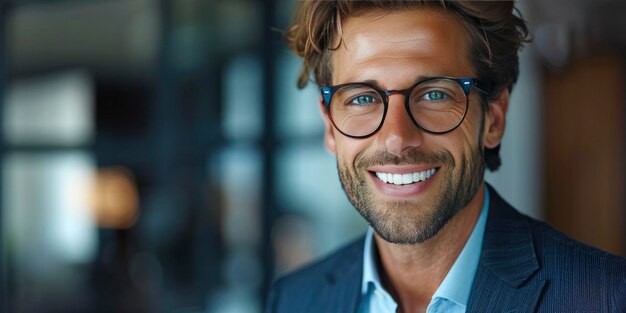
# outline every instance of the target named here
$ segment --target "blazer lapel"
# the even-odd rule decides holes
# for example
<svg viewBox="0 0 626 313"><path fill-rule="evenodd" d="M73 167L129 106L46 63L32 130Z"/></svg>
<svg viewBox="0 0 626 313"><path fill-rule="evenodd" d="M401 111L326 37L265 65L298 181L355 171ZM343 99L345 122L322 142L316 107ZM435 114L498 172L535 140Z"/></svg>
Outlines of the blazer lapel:
<svg viewBox="0 0 626 313"><path fill-rule="evenodd" d="M546 282L529 280L539 268L532 238L532 234L526 218L512 208L489 185L490 199L489 214L484 237L480 261L472 289L467 312L520 313L530 313L534 312Z"/></svg>
<svg viewBox="0 0 626 313"><path fill-rule="evenodd" d="M319 296L324 298L322 307L312 308L312 312L347 313L352 313L357 312L357 308L360 298L363 263L363 250L364 240L358 240L359 244L355 246L354 251L350 253L325 274L325 283Z"/></svg>

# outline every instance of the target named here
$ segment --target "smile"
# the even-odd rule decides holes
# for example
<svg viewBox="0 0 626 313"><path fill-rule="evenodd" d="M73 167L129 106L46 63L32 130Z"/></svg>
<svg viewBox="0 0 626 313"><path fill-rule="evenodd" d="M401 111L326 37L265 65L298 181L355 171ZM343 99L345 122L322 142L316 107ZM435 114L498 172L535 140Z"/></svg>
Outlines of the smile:
<svg viewBox="0 0 626 313"><path fill-rule="evenodd" d="M376 177L382 181L389 184L400 185L406 185L424 181L430 178L437 170L433 168L425 171L403 174L385 173L379 172L375 172Z"/></svg>

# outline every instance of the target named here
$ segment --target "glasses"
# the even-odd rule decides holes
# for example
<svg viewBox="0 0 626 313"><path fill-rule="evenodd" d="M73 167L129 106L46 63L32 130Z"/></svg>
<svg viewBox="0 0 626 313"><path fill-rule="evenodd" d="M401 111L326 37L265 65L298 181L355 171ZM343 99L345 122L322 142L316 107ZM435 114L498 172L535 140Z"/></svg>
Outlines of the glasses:
<svg viewBox="0 0 626 313"><path fill-rule="evenodd" d="M469 95L472 87L484 94L488 94L491 86L486 82L472 78L433 77L418 82L410 88L399 90L382 90L372 84L366 83L350 83L331 86L325 86L321 88L324 104L336 129L344 135L353 138L365 138L374 134L382 127L388 108L389 96L396 94L402 94L405 98L405 108L414 124L419 128L427 132L435 134L444 134L456 129L463 121L468 111Z"/></svg>

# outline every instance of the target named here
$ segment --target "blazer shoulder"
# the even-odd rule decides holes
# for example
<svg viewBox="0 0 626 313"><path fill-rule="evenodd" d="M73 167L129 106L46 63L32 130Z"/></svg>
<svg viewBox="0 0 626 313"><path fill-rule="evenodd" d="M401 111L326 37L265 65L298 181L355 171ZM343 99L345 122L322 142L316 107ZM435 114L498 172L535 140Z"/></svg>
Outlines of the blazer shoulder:
<svg viewBox="0 0 626 313"><path fill-rule="evenodd" d="M303 266L278 278L273 284L294 285L300 285L303 283L309 283L315 281L333 274L339 274L348 267L356 266L355 262L362 258L364 241L364 237L361 237L349 243L323 258Z"/></svg>
<svg viewBox="0 0 626 313"><path fill-rule="evenodd" d="M493 214L494 220L499 225L495 228L506 228L507 231L520 225L529 225L521 227L530 229L535 251L544 263L553 259L560 262L567 261L574 264L582 262L584 260L597 260L606 265L623 270L626 266L626 259L581 242L558 230L548 223L538 220L518 211L499 196L492 187L490 191L493 205Z"/></svg>
<svg viewBox="0 0 626 313"><path fill-rule="evenodd" d="M539 277L550 281L550 286L546 292L546 298L556 299L560 295L569 294L567 298L559 301L570 303L572 307L582 307L586 305L595 312L626 312L626 259L578 241L543 222L534 220L531 223L535 235L535 242L538 248L538 253L542 267ZM576 302L580 299L584 299L592 294L598 295L586 304Z"/></svg>
<svg viewBox="0 0 626 313"><path fill-rule="evenodd" d="M275 280L270 289L266 305L266 312L304 312L305 310L314 308L319 301L318 297L326 293L331 285L335 285L336 282L346 280L353 284L357 284L360 280L362 269L362 257L363 253L364 237L361 237L320 260L304 266L296 270L286 274Z"/></svg>
<svg viewBox="0 0 626 313"><path fill-rule="evenodd" d="M477 280L481 283L474 290L491 290L493 284L505 281L515 288L518 296L522 296L521 290L531 290L537 294L537 312L564 312L568 311L601 312L626 312L626 259L583 243L565 234L548 224L519 212L505 201L494 191L491 195L491 202L488 221L483 244L481 263L489 271L482 272L484 276ZM486 293L476 292L476 299Z"/></svg>
<svg viewBox="0 0 626 313"><path fill-rule="evenodd" d="M604 266L618 270L626 271L626 260L625 258L600 249L579 241L560 231L547 223L529 217L530 224L534 234L535 241L539 248L543 250L542 255L567 257L582 260L597 260L599 266ZM547 252L554 251L551 253Z"/></svg>

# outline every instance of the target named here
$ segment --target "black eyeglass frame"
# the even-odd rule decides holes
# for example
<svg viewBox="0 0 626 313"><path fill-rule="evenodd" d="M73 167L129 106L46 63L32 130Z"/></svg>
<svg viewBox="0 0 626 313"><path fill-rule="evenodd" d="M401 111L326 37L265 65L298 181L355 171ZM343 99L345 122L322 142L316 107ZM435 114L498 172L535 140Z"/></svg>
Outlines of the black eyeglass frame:
<svg viewBox="0 0 626 313"><path fill-rule="evenodd" d="M479 79L466 77L459 78L443 76L437 77L430 77L419 81L407 89L395 90L382 90L373 84L364 82L358 82L348 83L331 86L322 86L321 91L323 102L332 123L335 128L342 134L348 137L359 139L370 137L379 131L384 123L388 107L389 96L396 94L400 94L404 95L405 101L405 108L410 118L417 127L422 130L432 134L445 134L454 130L463 122L468 111L469 103L469 97L472 87L487 96L491 91L491 85L487 82ZM417 86L425 82L443 79L454 81L462 87L466 99L465 110L459 122L450 129L445 131L432 131L425 128L418 123L411 112L410 107L410 94ZM348 134L337 127L330 112L330 108L332 97L336 91L343 87L352 85L364 86L368 87L377 92L383 100L384 109L382 118L377 128L370 133L366 135L357 136Z"/></svg>

